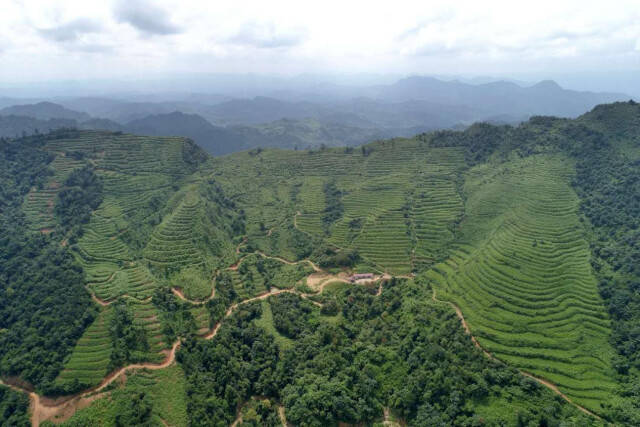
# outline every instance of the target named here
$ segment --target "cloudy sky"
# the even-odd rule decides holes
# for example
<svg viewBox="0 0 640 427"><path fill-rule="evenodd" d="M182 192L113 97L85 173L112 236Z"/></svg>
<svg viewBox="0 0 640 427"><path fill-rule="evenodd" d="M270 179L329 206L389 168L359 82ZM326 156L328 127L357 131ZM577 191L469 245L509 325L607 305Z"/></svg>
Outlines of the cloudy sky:
<svg viewBox="0 0 640 427"><path fill-rule="evenodd" d="M592 1L588 0L484 1L383 1L329 0L319 1L175 0L2 0L0 19L0 83L109 78L139 78L173 74L223 72L296 74L301 73L361 73L489 75L547 74L581 72L632 72L640 69L640 8L637 0Z"/></svg>

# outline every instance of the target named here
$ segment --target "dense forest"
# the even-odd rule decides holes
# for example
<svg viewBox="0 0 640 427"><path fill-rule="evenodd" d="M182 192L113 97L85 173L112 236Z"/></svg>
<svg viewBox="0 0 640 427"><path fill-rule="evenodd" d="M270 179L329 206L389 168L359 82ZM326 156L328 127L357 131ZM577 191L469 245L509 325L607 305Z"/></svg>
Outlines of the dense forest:
<svg viewBox="0 0 640 427"><path fill-rule="evenodd" d="M29 404L29 398L23 393L17 392L0 385L0 425L7 426L29 426L29 417L27 416L27 412Z"/></svg>
<svg viewBox="0 0 640 427"><path fill-rule="evenodd" d="M53 158L40 148L49 140L65 134L61 131L47 136L37 136L8 141L0 140L1 199L0 234L0 319L0 373L5 377L17 376L46 393L58 392L52 383L62 367L63 361L87 326L91 324L96 314L85 286L81 268L75 263L67 248L61 245L56 233L65 233L67 229L63 228L51 234L31 232L20 208L23 196L34 186L42 186L46 176L51 173L47 166Z"/></svg>
<svg viewBox="0 0 640 427"><path fill-rule="evenodd" d="M587 416L568 406L537 383L520 375L514 370L484 357L464 332L457 317L447 307L430 301L431 290L425 282L393 279L386 283L380 298L361 286L337 293L340 316L325 317L309 302L289 293L269 300L276 330L282 335L295 340L290 348L280 352L273 337L254 324L264 310L259 302L246 305L226 322L214 341L188 340L177 357L187 374L189 415L192 425L228 425L235 419L236 407L257 394L283 402L288 421L296 425L321 426L342 422L369 424L382 417L383 408L388 407L399 417L414 425L512 425L561 425L560 420L570 419L576 424L589 422ZM490 414L489 406L506 404L512 401L519 402L510 413L500 416L480 414L476 405L487 406L486 414Z"/></svg>

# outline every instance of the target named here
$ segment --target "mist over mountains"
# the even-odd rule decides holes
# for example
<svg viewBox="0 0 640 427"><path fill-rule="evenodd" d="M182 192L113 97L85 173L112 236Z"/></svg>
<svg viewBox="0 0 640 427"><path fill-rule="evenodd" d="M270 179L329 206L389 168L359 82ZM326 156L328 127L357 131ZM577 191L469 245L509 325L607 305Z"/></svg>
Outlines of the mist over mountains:
<svg viewBox="0 0 640 427"><path fill-rule="evenodd" d="M358 145L372 140L397 136L410 136L430 130L463 128L478 121L506 124L518 123L533 115L550 115L574 118L599 104L630 99L626 94L566 90L549 80L528 86L509 81L490 81L479 84L457 81L445 81L430 77L408 77L389 84L356 86L352 85L293 82L286 91L277 85L251 84L241 78L230 81L223 94L200 93L144 94L133 93L102 97L74 97L43 99L0 98L0 136L9 137L64 127L107 130L152 135L187 136L213 154L218 155L259 147L304 148L322 146Z"/></svg>

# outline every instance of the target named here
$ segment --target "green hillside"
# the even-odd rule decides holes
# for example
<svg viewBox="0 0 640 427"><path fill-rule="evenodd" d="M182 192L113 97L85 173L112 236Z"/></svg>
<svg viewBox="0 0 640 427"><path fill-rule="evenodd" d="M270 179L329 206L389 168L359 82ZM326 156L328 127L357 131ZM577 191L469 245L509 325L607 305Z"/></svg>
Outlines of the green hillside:
<svg viewBox="0 0 640 427"><path fill-rule="evenodd" d="M496 168L476 167L470 171L465 187L468 208L460 228L462 248L445 261L425 274L432 279L439 298L455 302L461 309L479 343L500 360L552 381L573 400L595 411L599 410L599 403L609 400L615 387L611 365L613 350L609 344L610 321L597 288L597 282L589 263L590 255L584 228L580 224L578 214L578 199L569 185L570 162L558 156L535 155L524 159L507 162Z"/></svg>
<svg viewBox="0 0 640 427"><path fill-rule="evenodd" d="M275 425L285 419L294 425L378 424L441 425L637 425L640 420L638 321L640 317L638 255L640 107L632 102L601 106L575 120L536 117L517 127L477 124L462 132L445 131L375 142L356 148L328 148L310 151L254 150L212 159L186 138L148 137L97 131L63 131L2 142L0 264L0 374L4 382L48 396L77 393L78 412L60 407L34 415L41 421L74 425ZM24 405L11 404L4 419L24 416ZM353 273L370 273L370 278L351 282Z"/></svg>

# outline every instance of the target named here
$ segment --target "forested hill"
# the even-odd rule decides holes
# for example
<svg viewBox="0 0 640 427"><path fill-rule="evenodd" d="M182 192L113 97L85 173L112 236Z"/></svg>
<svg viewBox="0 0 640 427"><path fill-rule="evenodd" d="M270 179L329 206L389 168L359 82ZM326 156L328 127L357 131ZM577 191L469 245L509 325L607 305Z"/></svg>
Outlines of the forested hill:
<svg viewBox="0 0 640 427"><path fill-rule="evenodd" d="M640 425L640 303L638 288L640 281L640 105L629 102L599 106L575 120L537 116L517 127L475 124L463 132L443 131L349 147L298 151L257 149L213 159L187 139L69 130L0 142L0 377L17 390L35 389L40 396L74 395L65 404L41 398L30 420L87 425L229 425L236 422L251 425L328 425L349 424L470 425ZM0 387L2 423L24 424L27 416L24 396Z"/></svg>

